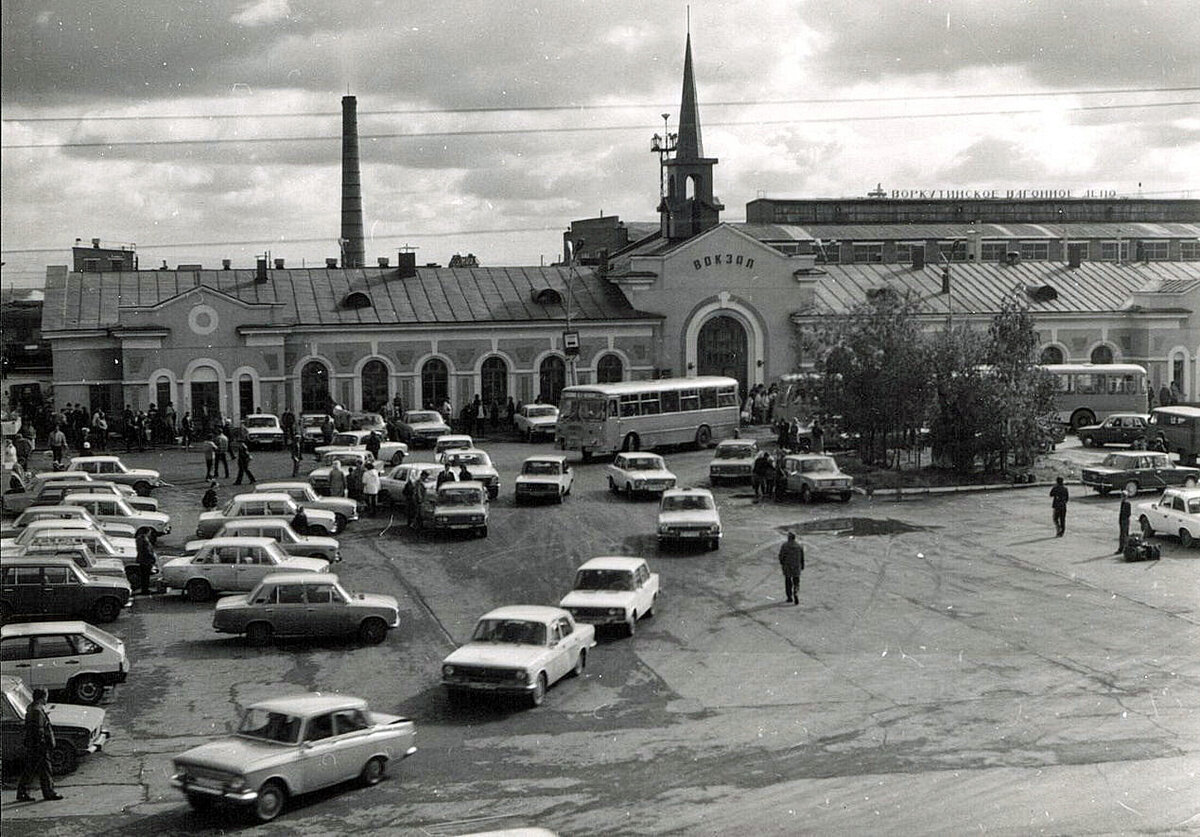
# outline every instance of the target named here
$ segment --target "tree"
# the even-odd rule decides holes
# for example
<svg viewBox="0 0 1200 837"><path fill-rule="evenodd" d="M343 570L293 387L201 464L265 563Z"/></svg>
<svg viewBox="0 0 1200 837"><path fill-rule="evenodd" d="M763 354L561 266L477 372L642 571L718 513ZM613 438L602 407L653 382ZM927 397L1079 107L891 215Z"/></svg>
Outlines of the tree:
<svg viewBox="0 0 1200 837"><path fill-rule="evenodd" d="M1010 454L1019 462L1031 462L1041 443L1044 431L1040 421L1053 407L1054 381L1037 367L1038 338L1024 297L1012 292L1005 296L989 327L987 361L1003 396L997 403L995 426L998 437L992 451L1001 467L1007 464Z"/></svg>

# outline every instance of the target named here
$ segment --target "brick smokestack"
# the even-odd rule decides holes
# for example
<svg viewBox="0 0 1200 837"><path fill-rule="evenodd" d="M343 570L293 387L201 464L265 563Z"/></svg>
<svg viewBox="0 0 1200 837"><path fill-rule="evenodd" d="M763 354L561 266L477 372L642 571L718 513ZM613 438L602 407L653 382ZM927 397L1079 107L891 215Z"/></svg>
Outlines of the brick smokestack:
<svg viewBox="0 0 1200 837"><path fill-rule="evenodd" d="M356 97L348 95L343 97L342 196L341 236L343 252L342 263L343 268L362 268L365 262L364 231L359 151L357 127L357 112Z"/></svg>

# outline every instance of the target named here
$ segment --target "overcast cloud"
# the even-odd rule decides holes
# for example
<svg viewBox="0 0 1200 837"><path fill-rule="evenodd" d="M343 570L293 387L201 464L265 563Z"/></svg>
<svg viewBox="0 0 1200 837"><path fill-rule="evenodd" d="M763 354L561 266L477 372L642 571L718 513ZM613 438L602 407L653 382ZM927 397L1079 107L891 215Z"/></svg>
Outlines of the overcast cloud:
<svg viewBox="0 0 1200 837"><path fill-rule="evenodd" d="M474 252L484 264L531 264L558 259L562 232L571 220L603 213L654 221L659 172L648 142L667 111L677 121L686 21L685 2L449 2L226 0L182 3L163 0L5 0L2 7L3 195L0 223L7 283L38 281L49 264L65 263L75 237L137 243L143 266L229 259L246 266L265 249L293 264L336 256L340 206L340 100L348 88L359 100L368 259L418 245L419 260L445 263L454 252ZM1198 197L1200 177L1200 92L1162 89L1200 86L1200 33L1193 0L809 0L692 2L691 29L706 153L721 160L714 175L727 220L741 220L754 197L860 196L872 188L1051 188Z"/></svg>

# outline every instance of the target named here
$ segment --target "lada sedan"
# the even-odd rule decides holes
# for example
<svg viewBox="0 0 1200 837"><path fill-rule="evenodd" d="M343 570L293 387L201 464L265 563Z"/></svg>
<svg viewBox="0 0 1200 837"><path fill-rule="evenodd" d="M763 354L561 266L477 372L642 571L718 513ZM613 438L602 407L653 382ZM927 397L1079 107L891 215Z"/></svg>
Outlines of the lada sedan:
<svg viewBox="0 0 1200 837"><path fill-rule="evenodd" d="M709 467L710 484L715 486L722 482L749 481L751 478L754 461L758 454L758 444L752 439L727 439L719 442L716 446Z"/></svg>
<svg viewBox="0 0 1200 837"><path fill-rule="evenodd" d="M124 524L133 528L136 534L146 533L153 539L171 532L170 516L162 512L136 510L122 499L109 494L72 493L63 497L62 504L69 506L74 506L86 509L94 518L104 523Z"/></svg>
<svg viewBox="0 0 1200 837"><path fill-rule="evenodd" d="M168 560L161 568L164 586L179 590L191 601L208 601L215 593L252 591L268 574L283 572L328 573L329 563L320 559L287 556L274 541L267 538L234 537L211 539L195 553Z"/></svg>
<svg viewBox="0 0 1200 837"><path fill-rule="evenodd" d="M411 410L405 412L397 425L397 429L402 440L413 446L432 446L438 437L449 433L450 429L443 419L440 413L434 410Z"/></svg>
<svg viewBox="0 0 1200 837"><path fill-rule="evenodd" d="M1122 490L1126 493L1136 493L1143 490L1159 490L1173 486L1195 487L1200 476L1200 469L1176 464L1167 453L1147 451L1131 451L1109 453L1099 465L1088 466L1081 469L1081 481L1085 485L1093 488L1103 496L1114 490Z"/></svg>
<svg viewBox="0 0 1200 837"><path fill-rule="evenodd" d="M318 467L309 472L308 481L319 495L327 495L329 490L329 474L335 461L340 463L344 471L349 471L361 465L375 462L372 454L364 449L356 449L342 448L329 451L322 455Z"/></svg>
<svg viewBox="0 0 1200 837"><path fill-rule="evenodd" d="M31 523L43 520L84 520L93 528L98 529L113 537L121 537L134 538L136 533L131 526L120 523L106 523L95 519L87 509L71 505L56 505L52 506L31 506L19 515L11 526L12 532L20 532Z"/></svg>
<svg viewBox="0 0 1200 837"><path fill-rule="evenodd" d="M1164 490L1161 496L1152 502L1139 504L1136 511L1140 527L1144 536L1148 538L1157 533L1165 535L1177 535L1185 548L1193 546L1200 537L1200 488L1169 488Z"/></svg>
<svg viewBox="0 0 1200 837"><path fill-rule="evenodd" d="M851 499L853 491L853 476L843 473L832 456L805 453L786 455L780 465L781 476L777 481L776 492L779 497L790 493L799 495L802 502L809 503L821 497L836 497L845 503Z"/></svg>
<svg viewBox="0 0 1200 837"><path fill-rule="evenodd" d="M323 436L323 426L327 418L332 422L332 418L320 413L303 413L299 418L299 424L298 429L301 436L302 447L310 449L317 445L322 444Z"/></svg>
<svg viewBox="0 0 1200 837"><path fill-rule="evenodd" d="M275 820L291 798L357 778L364 785L375 785L383 779L389 765L415 754L415 725L407 718L370 711L365 700L347 695L306 694L261 701L248 706L234 736L218 739L186 751L173 759L174 773L170 783L183 792L192 808L202 810L217 804L245 809L259 822Z"/></svg>
<svg viewBox="0 0 1200 837"><path fill-rule="evenodd" d="M44 688L51 692L65 691L71 700L80 704L94 705L100 702L106 690L126 681L130 666L123 642L115 636L83 621L12 623L0 629L0 657L4 662L6 671L21 677L30 688Z"/></svg>
<svg viewBox="0 0 1200 837"><path fill-rule="evenodd" d="M200 513L196 530L196 538L213 537L228 520L243 518L276 518L291 522L296 519L299 512L303 510L304 533L317 532L328 535L336 534L338 528L335 513L299 505L287 494L253 492L234 496L223 508Z"/></svg>
<svg viewBox="0 0 1200 837"><path fill-rule="evenodd" d="M403 504L405 500L404 491L409 481L415 480L421 483L427 491L435 491L437 474L443 470L443 465L431 462L405 462L386 471L381 476L381 485L380 494L390 503Z"/></svg>
<svg viewBox="0 0 1200 837"><path fill-rule="evenodd" d="M548 688L567 675L579 675L584 671L588 651L596 646L594 625L577 624L569 612L558 608L539 606L506 606L489 612L479 619L469 642L446 657L442 666L442 683L452 698L471 692L525 696L534 707L542 704Z"/></svg>
<svg viewBox="0 0 1200 837"><path fill-rule="evenodd" d="M292 556L315 558L333 563L341 561L340 546L336 539L328 536L306 535L297 533L287 521L273 518L244 518L227 521L214 537L264 537L275 541L283 552ZM199 538L185 544L185 552L196 552L208 541Z"/></svg>
<svg viewBox="0 0 1200 837"><path fill-rule="evenodd" d="M5 513L18 514L33 505L45 505L49 503L49 498L38 500L39 496L48 485L65 480L91 480L90 475L82 472L45 472L34 476L26 472L11 471L6 469L3 473L2 492L0 496L0 507ZM53 499L55 503L62 497L60 492Z"/></svg>
<svg viewBox="0 0 1200 837"><path fill-rule="evenodd" d="M83 756L101 750L110 738L110 733L105 727L105 710L95 707L70 704L49 703L45 706L54 733L55 745L49 754L51 774L62 775L74 771ZM24 727L26 715L33 700L30 687L17 677L5 674L0 679L0 745L6 761L22 762L24 756Z"/></svg>
<svg viewBox="0 0 1200 837"><path fill-rule="evenodd" d="M659 493L676 486L676 477L667 467L664 458L654 453L642 452L623 452L616 454L612 463L607 466L607 479L609 490L615 493L623 491L629 498L636 494Z"/></svg>
<svg viewBox="0 0 1200 837"><path fill-rule="evenodd" d="M394 597L381 594L351 594L340 584L336 575L279 573L266 576L260 584L247 595L227 597L217 602L213 617L213 628L221 633L245 634L249 643L260 647L269 644L274 636L300 636L319 637L356 635L362 643L378 644L386 638L388 630L399 626L399 604Z"/></svg>
<svg viewBox="0 0 1200 837"><path fill-rule="evenodd" d="M61 502L61 498L74 493L109 494L124 500L128 505L136 510L157 512L161 510L159 502L156 498L138 495L130 486L105 480L90 479L86 481L74 480L66 480L48 485L34 502L38 505L44 505L51 502L56 503ZM87 476L81 473L76 476Z"/></svg>
<svg viewBox="0 0 1200 837"><path fill-rule="evenodd" d="M1110 415L1098 424L1081 427L1076 431L1082 445L1086 447L1099 447L1109 444L1124 444L1135 445L1144 442L1148 428L1148 416L1144 414L1128 413L1116 413Z"/></svg>
<svg viewBox="0 0 1200 837"><path fill-rule="evenodd" d="M357 503L352 498L321 496L310 483L299 481L279 481L277 482L261 482L254 485L253 493L273 493L286 494L307 511L308 509L329 511L335 515L336 525L336 534L344 530L349 522L356 521L359 517Z"/></svg>
<svg viewBox="0 0 1200 837"><path fill-rule="evenodd" d="M520 473L515 480L515 500L518 504L522 502L551 499L560 504L569 493L573 485L574 473L564 456L555 454L545 454L526 458L522 464Z"/></svg>
<svg viewBox="0 0 1200 837"><path fill-rule="evenodd" d="M525 441L529 442L538 437L548 437L552 439L556 436L559 411L556 406L545 404L525 404L514 415L515 428Z"/></svg>
<svg viewBox="0 0 1200 837"><path fill-rule="evenodd" d="M162 481L158 471L151 469L131 468L127 466L116 456L99 455L75 457L71 459L66 472L81 472L88 473L94 478L131 486L139 495L146 496L150 494L151 490L161 485Z"/></svg>
<svg viewBox="0 0 1200 837"><path fill-rule="evenodd" d="M449 449L439 455L438 460L444 464L450 464L457 475L460 468L465 466L470 474L472 479L481 483L487 488L489 499L493 500L497 498L500 490L500 481L498 472L492 463L488 454L482 450L473 448Z"/></svg>
<svg viewBox="0 0 1200 837"><path fill-rule="evenodd" d="M659 545L690 543L701 543L714 550L719 548L723 533L719 514L712 493L706 489L692 488L666 490L662 495L657 522L657 539Z"/></svg>
<svg viewBox="0 0 1200 837"><path fill-rule="evenodd" d="M465 450L474 449L475 445L471 436L466 434L444 434L436 439L434 443L434 454L435 458L442 462L441 455L447 451L458 450Z"/></svg>
<svg viewBox="0 0 1200 837"><path fill-rule="evenodd" d="M120 558L98 557L83 543L64 544L46 545L36 544L31 547L21 550L18 554L25 557L49 556L69 559L80 569L89 576L103 576L126 581L131 585L140 580L140 568L133 564L127 566ZM158 572L156 567L152 572Z"/></svg>
<svg viewBox="0 0 1200 837"><path fill-rule="evenodd" d="M86 545L97 557L118 558L126 565L136 563L136 542L129 538L113 538L94 528L88 520L63 520L59 521L40 521L30 524L14 538L0 541L0 551L7 554L24 549L38 549L51 548L61 545L80 543Z"/></svg>
<svg viewBox="0 0 1200 837"><path fill-rule="evenodd" d="M278 417L272 414L265 414L260 413L245 416L242 422L242 429L246 443L251 449L274 448L282 448L284 444L284 433Z"/></svg>
<svg viewBox="0 0 1200 837"><path fill-rule="evenodd" d="M480 537L486 537L488 532L489 507L486 488L480 483L475 481L456 482L447 482L432 492L426 492L418 509L416 528L437 531L465 531Z"/></svg>
<svg viewBox="0 0 1200 837"><path fill-rule="evenodd" d="M577 623L586 623L595 626L621 626L630 637L635 634L638 619L653 616L660 589L659 574L651 572L645 560L640 557L596 557L582 564L576 572L573 590L560 601L559 606L571 613Z"/></svg>

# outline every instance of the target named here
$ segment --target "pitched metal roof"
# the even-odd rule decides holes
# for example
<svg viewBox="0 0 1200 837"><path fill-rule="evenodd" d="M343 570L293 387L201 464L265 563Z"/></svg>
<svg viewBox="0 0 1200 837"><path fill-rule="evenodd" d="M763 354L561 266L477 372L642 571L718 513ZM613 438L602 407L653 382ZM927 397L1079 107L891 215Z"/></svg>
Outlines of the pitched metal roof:
<svg viewBox="0 0 1200 837"><path fill-rule="evenodd" d="M1200 223L1157 223L1135 222L1114 223L1082 222L1057 224L1013 222L1009 223L912 223L890 224L815 224L799 227L807 236L825 240L856 240L863 241L947 239L962 239L976 233L980 239L1164 239L1174 238L1193 239L1200 237Z"/></svg>
<svg viewBox="0 0 1200 837"><path fill-rule="evenodd" d="M553 267L417 268L417 276L401 279L396 268L326 269L269 269L267 282L256 282L256 270L145 271L113 273L48 273L43 331L86 330L119 326L122 310L155 306L198 287L214 289L245 304L265 306L257 321L274 325L324 326L499 323L504 322L549 322L563 319L563 304L541 305L534 301L536 290L555 289L570 303L572 317L580 321L660 318L633 308L620 289L600 278L593 270ZM371 307L347 308L339 304L352 292L362 292L371 299Z"/></svg>

